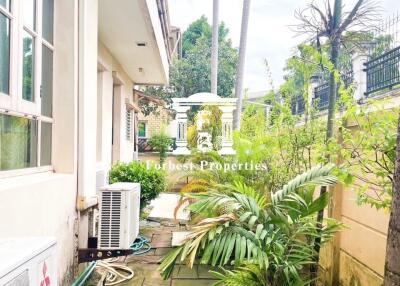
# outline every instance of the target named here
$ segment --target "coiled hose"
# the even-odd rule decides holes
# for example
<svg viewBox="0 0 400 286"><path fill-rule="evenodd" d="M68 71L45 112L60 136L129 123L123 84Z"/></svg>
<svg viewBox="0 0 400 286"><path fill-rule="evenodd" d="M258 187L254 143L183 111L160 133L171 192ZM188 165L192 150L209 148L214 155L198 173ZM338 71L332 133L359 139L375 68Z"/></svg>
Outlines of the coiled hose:
<svg viewBox="0 0 400 286"><path fill-rule="evenodd" d="M74 282L71 286L83 286L92 273L95 268L102 275L101 281L103 281L102 285L111 286L116 285L129 280L134 277L134 271L127 266L116 262L118 261L118 258L112 258L107 260L92 262L89 265L80 275ZM133 255L140 255L146 253L151 250L151 246L148 239L143 236L138 236L135 240L131 247L133 251Z"/></svg>

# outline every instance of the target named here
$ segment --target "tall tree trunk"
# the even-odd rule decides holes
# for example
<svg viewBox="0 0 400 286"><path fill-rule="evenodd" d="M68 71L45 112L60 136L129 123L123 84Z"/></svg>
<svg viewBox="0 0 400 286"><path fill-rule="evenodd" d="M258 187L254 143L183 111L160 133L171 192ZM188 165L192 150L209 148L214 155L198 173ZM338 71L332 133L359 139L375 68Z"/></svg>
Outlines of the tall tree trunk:
<svg viewBox="0 0 400 286"><path fill-rule="evenodd" d="M237 67L235 89L235 94L238 100L237 101L233 124L235 129L240 130L240 121L243 99L243 79L244 73L245 59L247 40L248 23L249 19L250 5L251 0L244 0L243 5L242 17L241 30L240 44L239 49L239 59Z"/></svg>
<svg viewBox="0 0 400 286"><path fill-rule="evenodd" d="M213 93L217 94L218 76L218 55L219 21L219 0L213 0L213 16L212 37L212 46L211 67L211 93Z"/></svg>
<svg viewBox="0 0 400 286"><path fill-rule="evenodd" d="M385 269L385 275L384 286L396 286L400 285L400 115L399 117L398 126L396 156L396 160L394 177L393 192L393 198L392 202L388 233L387 242L386 256Z"/></svg>
<svg viewBox="0 0 400 286"><path fill-rule="evenodd" d="M334 5L334 9L333 20L330 29L332 34L330 36L331 44L330 59L336 71L338 68L338 60L340 45L340 39L341 35L337 35L336 32L340 25L342 16L342 0L336 0ZM327 145L329 141L333 136L334 132L335 108L337 95L337 83L335 77L334 72L330 72L329 83L329 96L328 115L327 122L326 141ZM319 260L320 249L321 245L321 238L317 237L315 241L315 245L314 247L316 254L315 264L312 268L313 276L316 277ZM323 217L324 215L324 210L318 211L317 220L317 226L319 230L322 228ZM326 193L328 187L322 186L320 192L320 196ZM326 159L328 163L330 160L329 156Z"/></svg>

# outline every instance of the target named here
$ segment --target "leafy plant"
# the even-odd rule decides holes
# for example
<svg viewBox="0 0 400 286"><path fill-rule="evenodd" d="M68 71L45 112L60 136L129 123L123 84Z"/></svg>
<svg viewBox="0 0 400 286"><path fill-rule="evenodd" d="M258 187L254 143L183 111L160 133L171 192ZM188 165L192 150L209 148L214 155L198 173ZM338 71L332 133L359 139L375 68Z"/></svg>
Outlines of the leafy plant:
<svg viewBox="0 0 400 286"><path fill-rule="evenodd" d="M133 161L129 163L118 163L111 168L109 176L110 183L123 182L131 182L140 183L141 189L140 206L142 210L150 201L158 196L161 192L165 190L166 186L166 176L164 171L156 168L155 166L136 161Z"/></svg>
<svg viewBox="0 0 400 286"><path fill-rule="evenodd" d="M207 131L211 136L212 149L216 151L221 148L221 144L222 124L221 119L222 113L218 106L203 106L198 110L193 110L194 114L191 120L192 125L189 125L187 133L188 143L189 147L193 149L197 148L199 138L198 131ZM200 121L199 115L203 123L202 130L197 130L197 123L199 119ZM198 112L200 111L207 111L204 113Z"/></svg>
<svg viewBox="0 0 400 286"><path fill-rule="evenodd" d="M173 250L165 256L159 268L164 278L169 278L177 261L186 261L191 268L197 256L202 264L209 264L217 266L235 265L236 271L226 271L218 276L223 284L230 285L260 285L255 282L257 275L264 276L265 285L283 286L288 285L307 285L309 276L308 267L313 264L314 250L314 242L317 237L321 237L323 242L328 240L340 229L341 224L332 219L327 219L320 233L315 222L315 216L318 211L326 207L329 197L328 193L317 199L313 198L315 186L336 184L336 177L331 175L333 166L315 167L287 183L282 189L267 196L263 195L242 183L231 185L216 191L212 190L196 194L186 194L196 201L187 208L196 215L206 217L196 224L183 245Z"/></svg>
<svg viewBox="0 0 400 286"><path fill-rule="evenodd" d="M162 131L158 134L153 135L148 141L149 146L151 146L155 151L159 152L159 157L161 166L164 162L167 156L167 152L173 143L173 141L171 137L170 137Z"/></svg>
<svg viewBox="0 0 400 286"><path fill-rule="evenodd" d="M241 126L240 131L245 137L249 138L253 138L260 135L265 133L266 129L266 118L264 114L264 106L257 105L253 104L249 104L242 113L241 118Z"/></svg>
<svg viewBox="0 0 400 286"><path fill-rule="evenodd" d="M398 108L385 110L382 103L373 102L362 106L357 106L352 103L347 104L346 112L338 123L340 127L340 138L331 142L329 148L331 153L335 153L340 154L342 174L347 181L351 184L350 188L357 192L358 203L363 204L368 204L378 209L382 208L388 210L391 206L396 154L397 122Z"/></svg>

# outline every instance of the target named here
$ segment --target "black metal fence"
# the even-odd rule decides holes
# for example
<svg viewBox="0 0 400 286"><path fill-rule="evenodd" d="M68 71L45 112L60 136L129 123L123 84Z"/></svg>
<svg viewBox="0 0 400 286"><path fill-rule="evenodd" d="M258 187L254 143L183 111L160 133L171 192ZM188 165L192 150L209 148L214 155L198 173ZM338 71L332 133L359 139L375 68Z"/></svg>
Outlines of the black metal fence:
<svg viewBox="0 0 400 286"><path fill-rule="evenodd" d="M304 113L305 111L305 104L303 95L299 94L301 95L297 95L293 100L292 98L291 107L291 111L293 115L300 115Z"/></svg>
<svg viewBox="0 0 400 286"><path fill-rule="evenodd" d="M329 82L325 82L314 88L314 97L312 102L314 107L321 111L327 109L329 105L329 99L330 89ZM353 82L353 78L354 78L352 69L349 70L341 75L342 81L346 88L350 86ZM340 95L338 94L338 95L340 99Z"/></svg>
<svg viewBox="0 0 400 286"><path fill-rule="evenodd" d="M314 94L313 105L319 110L323 110L328 108L329 102L329 98L330 90L329 83L323 83L315 88L314 90Z"/></svg>
<svg viewBox="0 0 400 286"><path fill-rule="evenodd" d="M372 59L365 63L365 71L367 75L367 81L366 96L370 96L374 93L378 91L390 89L397 85L400 85L400 47L397 47L376 58Z"/></svg>

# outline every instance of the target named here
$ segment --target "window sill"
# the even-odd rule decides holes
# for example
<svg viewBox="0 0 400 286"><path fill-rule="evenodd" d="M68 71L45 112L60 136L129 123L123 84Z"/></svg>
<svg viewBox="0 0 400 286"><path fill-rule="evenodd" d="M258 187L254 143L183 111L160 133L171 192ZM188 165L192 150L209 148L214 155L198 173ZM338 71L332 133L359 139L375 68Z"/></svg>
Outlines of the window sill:
<svg viewBox="0 0 400 286"><path fill-rule="evenodd" d="M69 176L74 176L71 174L62 174L54 173L50 171L45 172L38 172L34 173L26 174L22 177L18 176L3 178L0 179L0 191L4 191L9 189L22 188L28 188L33 185L40 183L47 182L54 180L61 180Z"/></svg>
<svg viewBox="0 0 400 286"><path fill-rule="evenodd" d="M51 166L44 166L42 167L38 167L28 168L18 169L14 170L0 171L0 179L3 179L16 177L28 175L36 174L40 173L53 172L53 167Z"/></svg>

